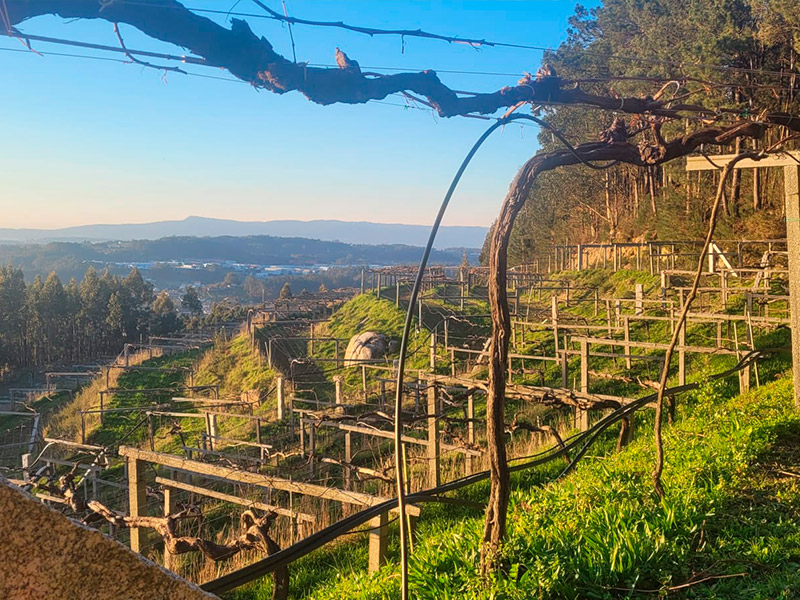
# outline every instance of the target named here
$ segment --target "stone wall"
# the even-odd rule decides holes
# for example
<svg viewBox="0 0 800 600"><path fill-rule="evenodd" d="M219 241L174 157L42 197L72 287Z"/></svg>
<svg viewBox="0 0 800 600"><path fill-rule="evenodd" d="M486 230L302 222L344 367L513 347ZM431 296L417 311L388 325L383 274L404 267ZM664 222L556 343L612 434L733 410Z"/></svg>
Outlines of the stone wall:
<svg viewBox="0 0 800 600"><path fill-rule="evenodd" d="M217 597L203 591L195 585L164 569L97 531L76 523L41 503L0 476L0 597L4 600L140 600L209 600Z"/></svg>

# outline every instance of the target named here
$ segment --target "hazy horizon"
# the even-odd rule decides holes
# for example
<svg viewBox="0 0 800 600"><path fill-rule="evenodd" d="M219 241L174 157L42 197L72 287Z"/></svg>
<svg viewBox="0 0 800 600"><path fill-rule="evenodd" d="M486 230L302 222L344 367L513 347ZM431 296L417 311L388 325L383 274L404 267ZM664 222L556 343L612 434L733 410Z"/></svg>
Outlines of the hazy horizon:
<svg viewBox="0 0 800 600"><path fill-rule="evenodd" d="M93 52L94 60L73 56L36 55L11 38L0 41L0 57L9 83L2 104L7 120L5 133L14 148L0 169L4 179L3 227L49 229L104 223L134 224L156 220L179 220L189 215L245 220L325 219L429 225L454 174L471 145L487 127L486 121L460 118L442 119L396 95L368 104L319 106L296 94L259 93L223 71L183 65L193 76L163 72L127 63L116 53ZM379 27L388 24L531 45L531 30L537 45L555 47L564 39L573 0L538 2L364 2L330 3L290 0L287 8L299 17L343 21ZM438 70L443 81L454 88L490 92L515 83L526 72L535 72L542 60L542 51L501 48L479 48L420 39L375 38L348 32L296 26L294 31L298 60L321 64L333 64L336 46L371 70ZM486 143L463 178L444 224L489 227L519 166L538 150L536 126L513 124L496 133ZM20 28L24 33L74 39L117 46L111 25L98 20L64 20L47 15L27 20ZM272 20L252 18L248 20L257 35L264 35L283 55L292 56L286 28ZM128 47L175 53L177 47L150 39L131 26L121 26ZM37 41L33 47L40 52L63 52L64 48ZM193 7L218 8L213 0L196 0ZM225 15L203 14L229 28Z"/></svg>

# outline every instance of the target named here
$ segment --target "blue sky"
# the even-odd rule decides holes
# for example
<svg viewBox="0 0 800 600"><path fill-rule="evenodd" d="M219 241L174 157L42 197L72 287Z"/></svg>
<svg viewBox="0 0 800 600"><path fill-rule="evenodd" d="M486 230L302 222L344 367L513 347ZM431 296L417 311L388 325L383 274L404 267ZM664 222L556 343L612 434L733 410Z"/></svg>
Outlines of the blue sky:
<svg viewBox="0 0 800 600"><path fill-rule="evenodd" d="M241 83L163 73L131 64L0 51L0 63L6 84L0 97L5 143L0 175L3 181L1 227L57 227L100 222L141 222L197 215L248 220L335 218L429 224L456 168L487 122L465 118L441 119L424 110L405 108L403 99L391 95L384 104L317 106L298 93L279 96ZM290 14L314 20L337 20L374 27L421 28L439 33L551 47L562 41L575 4L573 0L466 1L286 0ZM402 53L400 37L367 37L338 30L296 26L294 30L298 60L332 65L337 45L365 66L501 73L493 75L439 73L444 82L456 89L491 91L514 83L524 71L535 72L542 60L540 51L491 48L477 50L461 45L406 37ZM446 220L446 224L490 225L517 168L536 151L536 128L513 125L496 134L483 148L464 178ZM99 21L66 22L49 16L24 22L19 28L28 33L117 45L111 24ZM247 19L254 31L270 40L279 52L292 56L287 27L268 19ZM178 48L152 41L124 24L122 30L128 47L181 53ZM236 1L186 0L186 6L229 10ZM37 43L36 49L121 58L116 55ZM234 10L256 14L261 10L248 0L240 0ZM16 39L0 38L0 48L24 49ZM227 73L197 66L192 72L230 77ZM281 10L280 0L268 0L269 6ZM209 17L224 23L224 16Z"/></svg>

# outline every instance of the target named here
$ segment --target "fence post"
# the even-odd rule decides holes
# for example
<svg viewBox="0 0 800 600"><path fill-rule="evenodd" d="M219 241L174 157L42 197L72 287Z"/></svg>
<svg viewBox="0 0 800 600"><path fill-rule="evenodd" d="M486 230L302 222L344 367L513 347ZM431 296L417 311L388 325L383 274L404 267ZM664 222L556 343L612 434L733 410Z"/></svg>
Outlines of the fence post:
<svg viewBox="0 0 800 600"><path fill-rule="evenodd" d="M174 496L170 487L164 486L163 494L164 500L163 508L165 517L171 515L174 509ZM172 571L173 567L172 555L169 551L165 542L164 549L164 567Z"/></svg>
<svg viewBox="0 0 800 600"><path fill-rule="evenodd" d="M558 338L558 305L556 296L554 295L551 299L551 317L554 335L554 348L556 355L559 351Z"/></svg>
<svg viewBox="0 0 800 600"><path fill-rule="evenodd" d="M334 377L335 394L336 412L342 414L345 412L343 394L342 390L343 382L343 377L340 375Z"/></svg>
<svg viewBox="0 0 800 600"><path fill-rule="evenodd" d="M635 286L635 306L634 315L642 315L644 312L644 295L643 284L637 283Z"/></svg>
<svg viewBox="0 0 800 600"><path fill-rule="evenodd" d="M686 323L684 322L679 331L679 337L678 341L679 347L679 385L685 385L686 381L686 354L685 350L686 342Z"/></svg>
<svg viewBox="0 0 800 600"><path fill-rule="evenodd" d="M30 465L32 461L32 453L26 453L21 456L21 462L22 468L23 480L28 481L30 478Z"/></svg>
<svg viewBox="0 0 800 600"><path fill-rule="evenodd" d="M578 244L577 249L577 270L581 271L584 267L584 262L583 257L584 253L584 249L582 244Z"/></svg>
<svg viewBox="0 0 800 600"><path fill-rule="evenodd" d="M277 419L280 421L284 420L286 416L285 393L285 384L284 379L281 375L276 378L277 413Z"/></svg>
<svg viewBox="0 0 800 600"><path fill-rule="evenodd" d="M370 528L369 539L369 572L377 572L387 561L388 537L388 512L384 512L369 521Z"/></svg>
<svg viewBox="0 0 800 600"><path fill-rule="evenodd" d="M145 482L146 462L134 458L128 457L127 460L129 503L129 516L134 517L144 516L146 510L146 486ZM132 551L140 553L146 533L135 526L130 529L130 546Z"/></svg>
<svg viewBox="0 0 800 600"><path fill-rule="evenodd" d="M626 367L629 371L632 367L631 353L630 338L630 323L629 319L626 315L623 320L624 332L624 340L626 343L624 346L626 356L625 359L626 363Z"/></svg>
<svg viewBox="0 0 800 600"><path fill-rule="evenodd" d="M436 365L436 332L432 331L430 334L430 343L429 341L430 349L430 367L432 371L435 371Z"/></svg>
<svg viewBox="0 0 800 600"><path fill-rule="evenodd" d="M568 356L565 348L559 354L561 370L562 383L562 387L567 388L569 387L568 368Z"/></svg>
<svg viewBox="0 0 800 600"><path fill-rule="evenodd" d="M580 373L580 391L583 393L589 393L589 344L586 339L582 339L580 345L581 358L580 361L581 368ZM588 412L587 410L576 409L577 413L576 415L577 425L581 431L587 430L589 425Z"/></svg>
<svg viewBox="0 0 800 600"><path fill-rule="evenodd" d="M428 433L427 453L429 478L428 485L429 489L440 485L439 444L438 425L437 413L438 407L438 395L436 386L434 382L430 381L427 394L427 411Z"/></svg>
<svg viewBox="0 0 800 600"><path fill-rule="evenodd" d="M467 426L467 441L470 446L473 446L475 442L475 425L474 420L475 416L474 405L474 394L469 394L467 400L467 417L468 421ZM469 453L466 457L466 467L467 475L472 474L475 470L475 456Z"/></svg>
<svg viewBox="0 0 800 600"><path fill-rule="evenodd" d="M352 460L352 432L346 432L345 435L344 458L345 463L347 463L348 467L344 469L344 486L346 490L351 490L352 474L349 466Z"/></svg>

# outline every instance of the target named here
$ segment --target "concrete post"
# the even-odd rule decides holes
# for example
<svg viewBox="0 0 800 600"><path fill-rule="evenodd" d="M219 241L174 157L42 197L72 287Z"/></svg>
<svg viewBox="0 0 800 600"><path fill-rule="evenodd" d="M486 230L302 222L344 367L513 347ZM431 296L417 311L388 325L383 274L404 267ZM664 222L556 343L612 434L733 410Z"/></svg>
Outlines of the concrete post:
<svg viewBox="0 0 800 600"><path fill-rule="evenodd" d="M790 322L793 365L793 376L795 396L795 406L800 409L800 166L796 165L784 166L784 174L785 208L787 233L788 269L790 300Z"/></svg>
<svg viewBox="0 0 800 600"><path fill-rule="evenodd" d="M369 521L370 528L369 539L369 572L377 572L387 561L388 539L388 512L384 512Z"/></svg>
<svg viewBox="0 0 800 600"><path fill-rule="evenodd" d="M440 479L439 450L440 446L437 415L438 409L438 390L431 381L427 393L427 407L428 441L427 445L428 479L428 487L431 488L440 486Z"/></svg>

